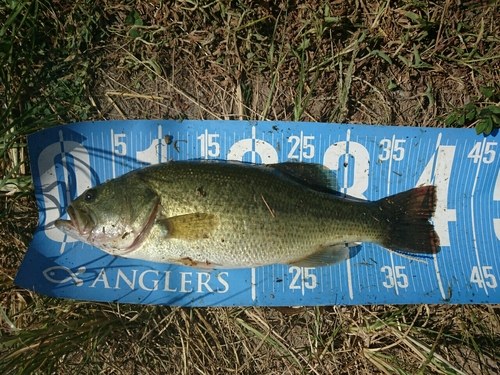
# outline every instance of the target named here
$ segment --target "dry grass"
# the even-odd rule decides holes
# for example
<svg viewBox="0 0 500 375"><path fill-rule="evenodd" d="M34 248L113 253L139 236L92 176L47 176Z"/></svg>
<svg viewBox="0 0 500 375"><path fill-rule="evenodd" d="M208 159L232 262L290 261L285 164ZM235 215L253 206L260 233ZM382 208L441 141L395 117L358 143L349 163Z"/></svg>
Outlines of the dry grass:
<svg viewBox="0 0 500 375"><path fill-rule="evenodd" d="M325 374L499 374L500 323L498 306L366 306L284 309L258 308L218 308L196 309L73 302L48 298L16 288L11 283L36 225L36 208L29 182L29 166L26 162L25 134L61 123L90 119L155 118L291 120L422 126L496 126L494 110L500 98L500 10L495 1L382 2L313 0L309 2L251 0L231 1L131 1L124 3L110 0L73 2L62 1L4 2L0 7L1 101L1 155L0 292L0 372L8 374L58 373L148 374L152 373Z"/></svg>

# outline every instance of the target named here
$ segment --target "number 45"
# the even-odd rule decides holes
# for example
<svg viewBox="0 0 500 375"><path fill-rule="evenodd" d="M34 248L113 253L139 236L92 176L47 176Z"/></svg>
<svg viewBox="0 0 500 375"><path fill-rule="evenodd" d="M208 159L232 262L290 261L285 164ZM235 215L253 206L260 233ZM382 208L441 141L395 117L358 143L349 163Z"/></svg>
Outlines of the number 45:
<svg viewBox="0 0 500 375"><path fill-rule="evenodd" d="M495 158L496 152L493 148L497 146L497 142L476 142L474 146L469 153L468 156L469 159L473 159L473 162L477 164L482 158L482 163L488 164L492 163Z"/></svg>
<svg viewBox="0 0 500 375"><path fill-rule="evenodd" d="M473 266L470 281L471 283L475 283L480 288L492 288L492 289L497 287L497 281L495 276L492 272L492 266L483 266L480 268L477 266ZM482 275L481 271L482 269Z"/></svg>

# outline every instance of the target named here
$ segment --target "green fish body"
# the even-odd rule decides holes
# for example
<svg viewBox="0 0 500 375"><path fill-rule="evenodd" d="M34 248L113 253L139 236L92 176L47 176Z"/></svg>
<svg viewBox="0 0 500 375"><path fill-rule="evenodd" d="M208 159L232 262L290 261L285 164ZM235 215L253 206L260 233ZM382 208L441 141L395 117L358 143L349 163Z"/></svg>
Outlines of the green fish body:
<svg viewBox="0 0 500 375"><path fill-rule="evenodd" d="M328 179L321 166L312 164L288 163L269 165L257 165L235 162L201 161L185 161L154 165L131 172L87 191L70 204L67 210L71 220L57 220L55 226L70 236L99 248L113 255L157 262L178 264L207 269L255 267L273 264L283 264L316 267L339 263L348 257L349 251L346 245L357 242L372 242L391 250L432 255L439 252L439 239L429 220L434 212L436 201L435 186L423 186L373 202L343 197L328 187Z"/></svg>

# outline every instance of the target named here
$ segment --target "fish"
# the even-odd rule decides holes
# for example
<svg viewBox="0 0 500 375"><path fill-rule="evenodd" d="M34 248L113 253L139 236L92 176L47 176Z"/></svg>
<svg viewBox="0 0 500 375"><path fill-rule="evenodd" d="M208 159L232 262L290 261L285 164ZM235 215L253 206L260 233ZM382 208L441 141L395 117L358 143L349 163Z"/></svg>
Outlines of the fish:
<svg viewBox="0 0 500 375"><path fill-rule="evenodd" d="M311 267L321 267L337 264L349 258L349 247L356 243L371 242L389 250L404 253L433 255L440 251L439 238L430 220L434 214L436 205L436 186L422 186L375 201L366 201L340 194L334 187L336 183L323 166L316 164L289 162L268 165L226 161L194 160L188 161L175 161L143 167L87 190L66 208L69 220L57 219L54 226L69 236L100 249L114 256L187 266L202 269L223 269L256 267L277 264Z"/></svg>

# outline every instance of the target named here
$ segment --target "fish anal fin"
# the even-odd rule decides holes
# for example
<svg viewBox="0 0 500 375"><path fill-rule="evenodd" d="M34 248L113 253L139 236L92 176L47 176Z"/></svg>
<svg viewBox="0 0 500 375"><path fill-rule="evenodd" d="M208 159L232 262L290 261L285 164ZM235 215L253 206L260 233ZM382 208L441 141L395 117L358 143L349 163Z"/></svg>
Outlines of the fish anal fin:
<svg viewBox="0 0 500 375"><path fill-rule="evenodd" d="M299 260L292 262L288 263L289 265L303 267L319 267L333 265L340 263L348 259L350 254L349 244L343 243L335 244L320 245L315 252L308 256Z"/></svg>
<svg viewBox="0 0 500 375"><path fill-rule="evenodd" d="M217 215L205 213L193 213L183 215L175 216L158 220L157 223L162 226L163 226L166 231L166 238L174 238L188 240L192 240L207 239L211 237L220 224L219 218Z"/></svg>

